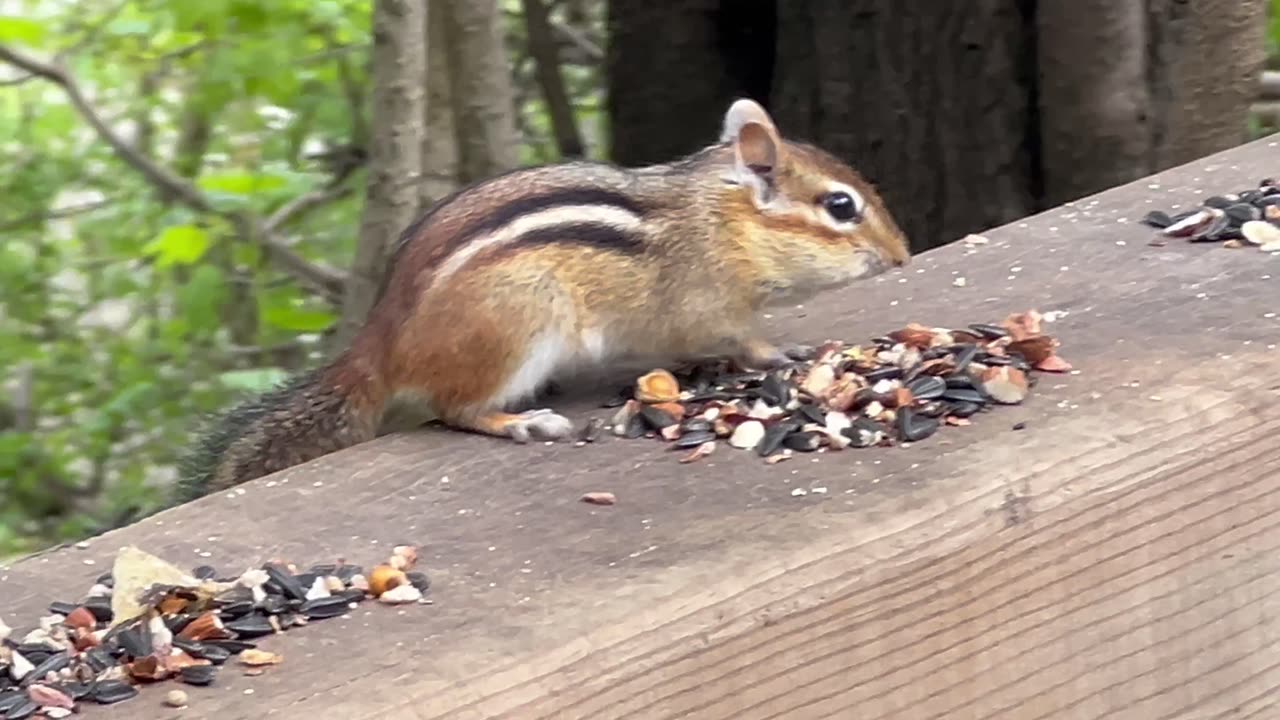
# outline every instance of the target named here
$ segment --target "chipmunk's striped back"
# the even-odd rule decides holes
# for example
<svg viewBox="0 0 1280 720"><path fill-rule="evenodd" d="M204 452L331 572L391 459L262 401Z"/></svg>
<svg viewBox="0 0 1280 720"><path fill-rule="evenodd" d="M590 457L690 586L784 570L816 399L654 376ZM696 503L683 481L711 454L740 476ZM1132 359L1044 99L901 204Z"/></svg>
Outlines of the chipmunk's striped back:
<svg viewBox="0 0 1280 720"><path fill-rule="evenodd" d="M226 431L212 435L199 477L211 491L371 438L391 398L418 399L449 427L524 440L532 436L562 437L572 429L568 420L550 410L510 411L563 369L629 354L687 357L731 352L748 366L767 367L786 358L756 332L756 314L769 301L837 286L907 262L906 241L871 185L841 161L812 146L784 141L762 107L741 100L728 109L720 142L670 164L631 170L585 161L516 170L462 189L438 203L400 236L377 304L349 349L328 365L224 420Z"/></svg>

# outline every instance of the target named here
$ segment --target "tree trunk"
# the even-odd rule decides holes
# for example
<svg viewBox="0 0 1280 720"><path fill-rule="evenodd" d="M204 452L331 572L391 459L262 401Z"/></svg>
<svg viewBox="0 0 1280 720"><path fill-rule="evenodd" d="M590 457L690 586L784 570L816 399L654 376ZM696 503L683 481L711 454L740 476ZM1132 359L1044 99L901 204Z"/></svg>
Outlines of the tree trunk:
<svg viewBox="0 0 1280 720"><path fill-rule="evenodd" d="M779 3L778 60L772 107L783 133L809 139L845 159L877 185L917 251L944 244L964 232L997 224L1034 211L1040 184L1036 159L1038 133L1034 99L1034 48L1028 0L979 0L963 3L913 3L909 12L899 0L815 0L805 3Z"/></svg>
<svg viewBox="0 0 1280 720"><path fill-rule="evenodd" d="M1148 70L1154 107L1153 170L1158 170L1181 164L1233 146L1247 140L1245 120L1250 103L1257 97L1258 80L1265 62L1266 3L1259 0L1148 0L1150 28Z"/></svg>
<svg viewBox="0 0 1280 720"><path fill-rule="evenodd" d="M692 150L712 137L727 99L739 93L767 100L785 135L814 142L846 160L879 186L916 252L1237 144L1246 138L1246 117L1262 65L1265 3L1224 0L979 0L963 3L905 3L900 0L776 0L777 17L765 22L755 3L718 0L678 3L613 1L610 5L609 104L617 162L628 164L661 160ZM761 26L775 25L776 52ZM741 27L736 44L727 25Z"/></svg>
<svg viewBox="0 0 1280 720"><path fill-rule="evenodd" d="M341 320L332 340L339 348L347 343L362 323L372 304L386 266L388 248L415 217L418 209L425 113L426 33L427 0L376 0L373 19L373 119L370 129L369 167L365 201L355 258L344 294Z"/></svg>
<svg viewBox="0 0 1280 720"><path fill-rule="evenodd" d="M427 53L425 124L422 151L422 181L419 187L419 212L424 211L430 206L456 189L459 174L459 157L454 118L454 107L450 90L451 74L446 43L448 0L429 0L426 23Z"/></svg>
<svg viewBox="0 0 1280 720"><path fill-rule="evenodd" d="M512 85L500 11L496 0L447 0L448 11L446 25L451 84L450 90L453 101L459 158L459 180L463 183L473 182L516 167L519 160L519 145L515 125Z"/></svg>
<svg viewBox="0 0 1280 720"><path fill-rule="evenodd" d="M550 119L558 150L561 158L575 158L584 155L583 145L565 85L561 74L559 54L546 7L543 0L523 0L528 49L535 64L535 72Z"/></svg>
<svg viewBox="0 0 1280 720"><path fill-rule="evenodd" d="M607 9L608 46L606 51L607 107L610 122L611 154L614 161L631 166L668 161L697 149L716 140L722 115L734 98L746 95L765 102L769 95L773 57L774 0L610 0Z"/></svg>
<svg viewBox="0 0 1280 720"><path fill-rule="evenodd" d="M1246 139L1245 115L1257 91L1257 79L1263 65L1264 4L1216 0L1193 3L1158 0L1119 2L1112 0L1041 0L1038 6L1039 54L1045 205L1056 205L1238 144Z"/></svg>

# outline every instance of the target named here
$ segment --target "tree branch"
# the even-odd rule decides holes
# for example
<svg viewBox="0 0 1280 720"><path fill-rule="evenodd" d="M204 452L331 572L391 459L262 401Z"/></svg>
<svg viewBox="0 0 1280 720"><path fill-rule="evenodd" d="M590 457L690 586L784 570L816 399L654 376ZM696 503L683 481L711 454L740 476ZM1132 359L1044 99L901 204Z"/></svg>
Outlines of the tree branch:
<svg viewBox="0 0 1280 720"><path fill-rule="evenodd" d="M604 58L604 51L600 46L579 30L565 23L550 20L551 26L555 33L575 46L587 56L592 62L601 62Z"/></svg>
<svg viewBox="0 0 1280 720"><path fill-rule="evenodd" d="M541 0L523 0L528 51L534 60L536 78L548 110L556 142L561 158L574 158L583 156L583 145L576 123L572 106L560 70L560 63L546 7Z"/></svg>
<svg viewBox="0 0 1280 720"><path fill-rule="evenodd" d="M76 110L104 142L112 148L118 157L137 171L159 190L194 210L227 218L246 237L263 249L268 258L286 272L324 292L329 298L340 297L346 278L346 273L313 263L298 254L274 237L268 225L254 215L219 209L192 184L145 156L111 128L90 104L78 85L66 71L56 65L42 62L0 45L0 60L58 85Z"/></svg>
<svg viewBox="0 0 1280 720"><path fill-rule="evenodd" d="M345 198L351 194L352 188L345 185L336 185L309 192L296 197L282 205L263 222L263 229L270 234L274 234L284 226L312 210Z"/></svg>
<svg viewBox="0 0 1280 720"><path fill-rule="evenodd" d="M114 200L108 199L100 201L92 202L43 211L36 211L10 220L0 221L0 232L5 232L17 229L35 222L63 219L94 211L113 204Z"/></svg>

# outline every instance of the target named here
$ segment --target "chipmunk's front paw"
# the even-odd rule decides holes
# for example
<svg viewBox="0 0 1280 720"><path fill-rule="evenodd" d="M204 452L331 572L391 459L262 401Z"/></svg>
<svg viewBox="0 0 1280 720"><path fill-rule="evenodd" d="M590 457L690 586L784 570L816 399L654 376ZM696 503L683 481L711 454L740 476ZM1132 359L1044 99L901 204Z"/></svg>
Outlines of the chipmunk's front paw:
<svg viewBox="0 0 1280 720"><path fill-rule="evenodd" d="M776 346L766 341L758 339L752 339L743 343L742 348L738 355L738 362L747 367L760 370L772 370L792 364L803 359L806 355L811 356L814 350L808 346L798 345Z"/></svg>
<svg viewBox="0 0 1280 720"><path fill-rule="evenodd" d="M573 424L569 419L548 409L537 409L524 412L514 416L507 423L505 429L508 436L517 443L526 443L533 437L546 440L554 440L566 437L573 431Z"/></svg>

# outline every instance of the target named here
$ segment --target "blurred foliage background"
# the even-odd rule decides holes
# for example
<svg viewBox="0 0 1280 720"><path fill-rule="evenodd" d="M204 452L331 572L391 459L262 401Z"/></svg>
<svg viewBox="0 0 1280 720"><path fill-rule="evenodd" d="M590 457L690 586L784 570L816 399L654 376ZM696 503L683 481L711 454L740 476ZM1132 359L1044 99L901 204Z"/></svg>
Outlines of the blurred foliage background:
<svg viewBox="0 0 1280 720"><path fill-rule="evenodd" d="M196 419L319 359L340 314L343 283L359 244L372 118L372 0L99 0L69 1L0 0L0 61L0 458L0 559L94 531L129 508L150 506L174 478L174 461L188 443ZM494 16L510 81L508 98L521 164L559 160L567 152L608 159L605 89L606 6L603 0L540 2L501 0ZM528 8L544 13L555 36L555 59L573 128L555 122L529 33ZM1280 67L1280 0L1271 1L1267 37L1268 67ZM426 167L421 181L438 180L422 203L470 177ZM1274 115L1259 111L1248 118L1250 134L1275 131ZM194 188L194 197L147 174L152 166ZM115 147L93 121L100 121L124 147ZM39 59L40 68L23 67L22 59Z"/></svg>

